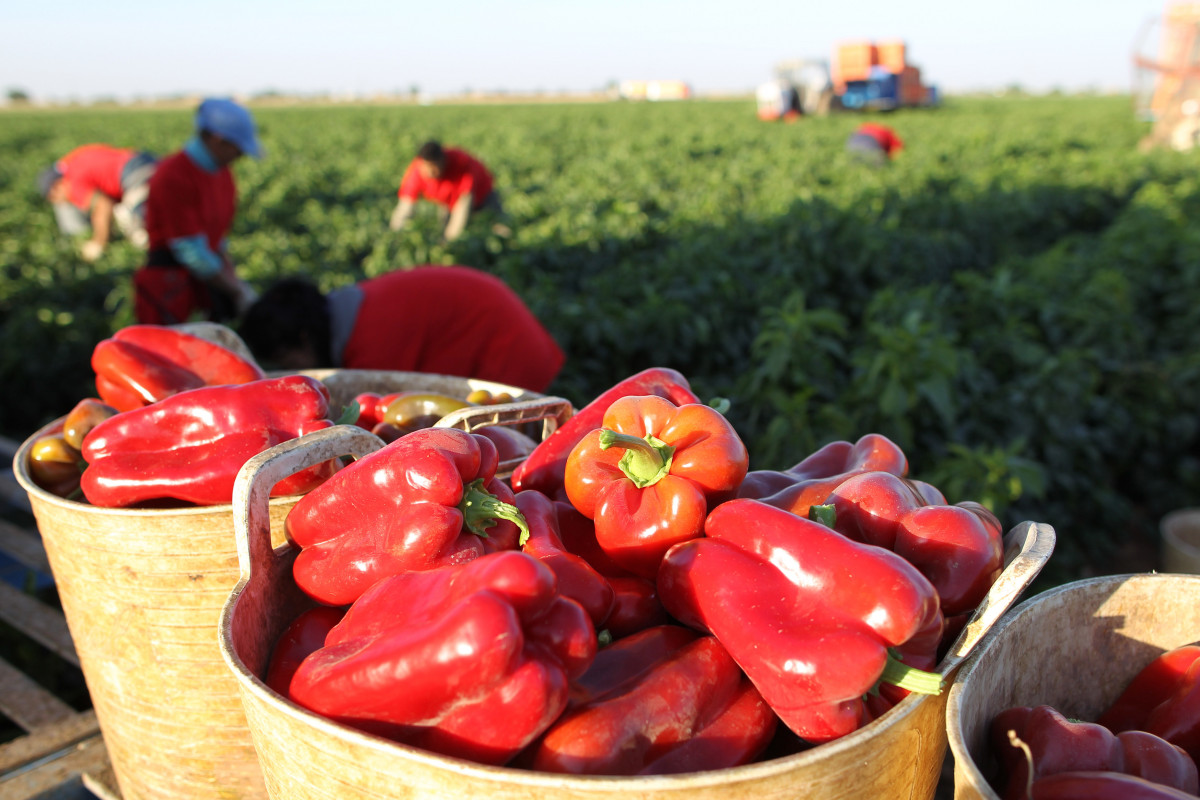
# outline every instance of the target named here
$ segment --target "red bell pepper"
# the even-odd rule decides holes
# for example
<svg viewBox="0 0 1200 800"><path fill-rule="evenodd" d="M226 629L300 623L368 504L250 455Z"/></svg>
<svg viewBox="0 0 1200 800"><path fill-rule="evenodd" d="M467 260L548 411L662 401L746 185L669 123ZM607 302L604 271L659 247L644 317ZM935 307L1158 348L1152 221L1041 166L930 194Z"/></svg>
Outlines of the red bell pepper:
<svg viewBox="0 0 1200 800"><path fill-rule="evenodd" d="M757 499L806 517L810 506L824 503L830 492L848 477L862 472L875 471L887 472L902 477L907 474L908 462L902 450L888 438L880 434L871 433L861 437L853 444L847 441L832 441L787 470L781 472L762 470L749 472L737 493L738 497Z"/></svg>
<svg viewBox="0 0 1200 800"><path fill-rule="evenodd" d="M1101 771L1080 771L1054 774L1039 780L1032 785L1031 800L1190 800L1197 795L1126 774Z"/></svg>
<svg viewBox="0 0 1200 800"><path fill-rule="evenodd" d="M513 551L486 555L466 563L385 577L363 593L326 637L325 646L305 658L291 679L288 696L299 705L339 722L416 747L488 764L503 764L543 733L567 706L569 681L585 673L596 654L596 633L580 604L557 593L552 569L531 556Z"/></svg>
<svg viewBox="0 0 1200 800"><path fill-rule="evenodd" d="M528 525L529 533L521 542L521 550L547 564L555 572L559 593L575 600L587 611L595 627L601 629L613 606L614 592L608 581L580 556L568 551L559 535L556 503L538 491L528 490L516 494L515 503Z"/></svg>
<svg viewBox="0 0 1200 800"><path fill-rule="evenodd" d="M676 370L656 367L644 370L621 381L595 398L542 441L526 460L515 469L511 478L511 484L515 491L537 490L556 500L566 500L564 481L567 458L576 445L591 431L601 427L604 415L612 403L621 397L655 395L671 400L676 406L702 402L691 390L687 379Z"/></svg>
<svg viewBox="0 0 1200 800"><path fill-rule="evenodd" d="M759 756L771 740L777 724L776 716L717 640L676 625L650 628L600 650L588 671L572 685L569 709L519 760L533 769L545 772L596 775L635 775L668 774L720 769L747 764Z"/></svg>
<svg viewBox="0 0 1200 800"><path fill-rule="evenodd" d="M326 606L316 606L300 614L284 631L273 648L264 683L281 695L287 696L291 680L299 666L309 655L324 646L326 637L330 631L345 616L345 609Z"/></svg>
<svg viewBox="0 0 1200 800"><path fill-rule="evenodd" d="M263 379L265 375L258 365L222 345L168 326L150 325L133 325L117 331L113 336L98 343L93 351L91 362L95 374L98 394L105 402L121 411L126 411L159 401L168 396L204 386L242 384Z"/></svg>
<svg viewBox="0 0 1200 800"><path fill-rule="evenodd" d="M613 603L603 627L612 639L619 639L645 629L670 622L670 618L658 598L655 581L633 575L615 562L602 550L596 540L594 523L579 512L569 502L556 502L558 526L563 544L568 551L581 557L606 579L613 593Z"/></svg>
<svg viewBox="0 0 1200 800"><path fill-rule="evenodd" d="M332 606L348 605L379 579L396 573L462 563L493 551L517 549L521 532L529 530L509 488L494 476L498 463L496 447L488 438L454 429L431 428L414 431L351 464L295 504L285 522L287 534L301 550L292 568L297 585L316 600Z"/></svg>
<svg viewBox="0 0 1200 800"><path fill-rule="evenodd" d="M701 403L679 406L658 396L622 397L611 405L603 418L603 428L589 432L570 454L564 475L568 499L583 515L595 521L598 545L616 562L637 576L654 578L663 555L673 544L700 536L709 507L719 496L735 491L747 472L748 451L727 419L718 411Z"/></svg>
<svg viewBox="0 0 1200 800"><path fill-rule="evenodd" d="M208 386L166 397L153 404L117 414L97 424L83 440L82 456L87 463L81 483L86 499L95 506L123 507L170 499L203 505L231 503L235 476L246 461L274 445L331 426L328 387L311 377L294 375L237 385ZM333 475L338 465L333 460L296 473L273 487L273 495L301 494Z"/></svg>
<svg viewBox="0 0 1200 800"><path fill-rule="evenodd" d="M894 551L918 568L937 590L944 615L948 617L968 612L978 606L1003 569L1003 548L999 522L977 502L962 506L926 505L923 497L903 479L886 472L869 472L852 476L841 483L830 494L826 505L833 510L832 526L839 532L855 540ZM814 507L813 511L819 513L822 507Z"/></svg>
<svg viewBox="0 0 1200 800"><path fill-rule="evenodd" d="M854 731L872 717L862 698L882 683L931 694L941 691L941 676L911 669L932 667L943 622L935 589L911 564L890 551L852 541L825 526L754 500L736 499L717 506L705 522L705 536L675 545L663 560L657 581L663 605L681 623L715 635L746 673L768 703L792 731L812 744L833 740ZM903 664L888 652L898 650Z"/></svg>
<svg viewBox="0 0 1200 800"><path fill-rule="evenodd" d="M1175 648L1157 657L1139 672L1113 704L1100 717L1098 722L1115 732L1135 729L1150 732L1184 749L1196 760L1200 760L1200 645L1190 644Z"/></svg>
<svg viewBox="0 0 1200 800"><path fill-rule="evenodd" d="M1007 709L994 718L989 729L991 747L1000 765L1003 785L1001 794L1004 800L1019 800L1028 796L1031 777L1035 787L1045 777L1061 773L1086 772L1123 773L1194 794L1199 786L1196 764L1182 749L1154 735L1140 731L1127 731L1116 735L1100 724L1069 720L1054 708L1044 705L1035 707L1015 707Z"/></svg>

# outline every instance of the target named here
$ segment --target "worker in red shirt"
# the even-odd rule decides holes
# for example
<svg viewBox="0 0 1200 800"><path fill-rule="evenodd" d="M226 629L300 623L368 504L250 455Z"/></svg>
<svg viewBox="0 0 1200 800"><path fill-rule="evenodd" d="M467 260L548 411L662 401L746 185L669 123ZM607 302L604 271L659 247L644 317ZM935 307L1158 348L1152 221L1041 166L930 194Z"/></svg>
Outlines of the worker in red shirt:
<svg viewBox="0 0 1200 800"><path fill-rule="evenodd" d="M487 380L542 393L560 371L566 356L520 297L497 276L466 266L423 266L389 273L323 294L306 278L289 278L272 285L247 311L237 330L264 368L297 370L323 367L423 372Z"/></svg>
<svg viewBox="0 0 1200 800"><path fill-rule="evenodd" d="M847 141L846 148L852 155L872 164L879 165L886 163L903 148L903 142L890 127L868 121L857 128Z"/></svg>
<svg viewBox="0 0 1200 800"><path fill-rule="evenodd" d="M466 151L455 148L444 148L438 141L428 141L422 146L404 174L398 191L399 201L388 224L391 230L401 230L413 216L416 202L422 197L438 204L441 218L445 223L443 239L450 242L461 235L472 213L487 209L498 214L503 213L499 197L493 186L493 177L485 165ZM498 221L493 227L493 232L506 237L510 231Z"/></svg>
<svg viewBox="0 0 1200 800"><path fill-rule="evenodd" d="M69 152L40 174L38 179L40 192L53 206L60 231L70 236L92 231L90 237L81 244L81 256L88 261L94 261L102 255L110 240L114 221L126 238L139 247L145 247L147 240L144 221L144 207L150 179L155 170L156 157L149 153L97 143L81 146Z"/></svg>
<svg viewBox="0 0 1200 800"><path fill-rule="evenodd" d="M256 296L252 289L236 275L227 250L227 238L236 212L236 188L230 165L244 154L257 159L262 153L253 118L248 110L229 99L209 98L200 103L195 118L195 135L176 153L161 161L150 183L146 211L149 252L146 265L134 272L136 321L146 324L174 324L188 321L196 314L214 321L229 320L243 311Z"/></svg>

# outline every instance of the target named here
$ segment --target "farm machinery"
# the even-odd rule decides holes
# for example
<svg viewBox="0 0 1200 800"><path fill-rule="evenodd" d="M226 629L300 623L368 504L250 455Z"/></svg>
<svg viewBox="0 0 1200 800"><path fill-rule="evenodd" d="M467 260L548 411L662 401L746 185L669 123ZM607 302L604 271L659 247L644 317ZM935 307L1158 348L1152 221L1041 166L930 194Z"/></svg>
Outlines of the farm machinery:
<svg viewBox="0 0 1200 800"><path fill-rule="evenodd" d="M1200 144L1200 2L1168 4L1162 19L1151 20L1142 30L1134 55L1135 80L1134 95L1136 108L1140 116L1154 123L1152 130L1141 142L1142 149L1162 146L1181 151L1189 150ZM1149 45L1156 37L1158 41L1157 52L1152 52ZM1151 36L1155 28L1160 28L1158 37Z"/></svg>
<svg viewBox="0 0 1200 800"><path fill-rule="evenodd" d="M873 42L857 41L842 43L836 48L833 61L806 59L782 62L776 66L774 79L760 86L756 93L758 116L765 120L792 120L804 115L823 115L834 109L865 111L888 111L899 108L936 106L940 101L937 89L922 82L920 67L907 63L906 46L902 41Z"/></svg>

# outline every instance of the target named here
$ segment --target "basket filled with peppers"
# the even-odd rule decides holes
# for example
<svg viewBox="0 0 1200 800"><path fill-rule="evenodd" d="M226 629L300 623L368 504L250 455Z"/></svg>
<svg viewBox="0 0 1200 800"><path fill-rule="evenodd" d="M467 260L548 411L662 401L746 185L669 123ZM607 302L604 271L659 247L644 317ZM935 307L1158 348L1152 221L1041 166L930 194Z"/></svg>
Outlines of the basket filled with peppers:
<svg viewBox="0 0 1200 800"><path fill-rule="evenodd" d="M238 476L234 500L242 577L223 608L219 634L223 656L239 687L272 798L311 798L596 798L633 792L636 797L933 797L946 747L944 716L947 687L961 661L1009 607L1050 556L1055 534L1044 524L1023 522L1003 538L997 519L976 504L949 505L934 487L907 479L904 455L882 436L832 444L787 472L754 475L739 437L720 411L699 401L679 372L655 368L631 377L594 399L543 440L506 481L497 479L494 445L471 432L446 429L418 430L379 446L354 426L338 426L272 448L249 461ZM273 549L267 531L265 487L314 463L375 447L298 501L286 520L289 543ZM790 487L793 504L808 487L804 514L764 501Z"/></svg>
<svg viewBox="0 0 1200 800"><path fill-rule="evenodd" d="M1014 609L964 666L950 693L947 712L949 743L955 758L955 800L1108 798L1166 800L1200 795L1197 767L1200 754L1200 576L1152 573L1100 577L1070 583L1033 596Z"/></svg>
<svg viewBox="0 0 1200 800"><path fill-rule="evenodd" d="M118 783L126 797L171 798L266 797L261 774L236 687L221 659L214 635L221 607L238 576L232 500L235 475L247 460L270 447L334 425L346 412L348 391L396 392L403 385L409 395L452 391L464 396L475 389L467 379L379 373L330 377L336 392L317 374L265 375L227 328L222 337L200 328L138 325L123 329L96 345L92 358L97 393L28 438L15 457L14 474L28 494ZM342 462L330 458L273 485L268 506L273 541L284 542L283 520L298 498L336 473ZM546 409L524 397L499 405L464 404L459 415L475 426L483 419L565 419L561 404Z"/></svg>

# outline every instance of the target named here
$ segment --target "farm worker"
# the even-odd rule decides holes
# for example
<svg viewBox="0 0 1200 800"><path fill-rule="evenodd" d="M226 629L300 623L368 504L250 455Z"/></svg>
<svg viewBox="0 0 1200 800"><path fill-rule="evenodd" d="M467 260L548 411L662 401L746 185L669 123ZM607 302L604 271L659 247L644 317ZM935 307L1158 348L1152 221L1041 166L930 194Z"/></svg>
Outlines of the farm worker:
<svg viewBox="0 0 1200 800"><path fill-rule="evenodd" d="M565 360L563 351L519 296L496 276L467 266L423 266L395 271L323 294L312 282L302 278L287 278L269 287L247 311L239 326L239 333L264 368L297 370L320 367L425 372L489 380L541 392L554 380Z"/></svg>
<svg viewBox="0 0 1200 800"><path fill-rule="evenodd" d="M388 224L391 230L401 230L412 217L417 200L423 197L439 205L440 216L445 222L443 237L445 241L453 241L463 232L471 213L487 209L498 214L503 213L498 193L493 189L493 177L485 165L466 151L455 148L444 148L438 141L427 141L420 149L405 171L398 191L399 201ZM506 237L510 232L506 226L498 223L493 226L493 232Z"/></svg>
<svg viewBox="0 0 1200 800"><path fill-rule="evenodd" d="M891 128L876 123L868 122L859 126L846 142L846 149L853 155L873 164L882 164L894 157L895 153L902 149L903 143Z"/></svg>
<svg viewBox="0 0 1200 800"><path fill-rule="evenodd" d="M88 261L94 261L102 255L110 239L114 220L125 237L139 247L145 247L147 242L144 218L144 208L150 179L155 170L157 157L149 153L97 143L84 145L72 150L40 173L38 180L41 195L52 204L60 232L71 236L87 233L90 226L91 236L81 244L81 256Z"/></svg>
<svg viewBox="0 0 1200 800"><path fill-rule="evenodd" d="M236 189L230 165L243 155L261 158L261 147L250 111L230 100L209 98L201 103L195 115L195 132L182 149L161 161L150 183L146 212L149 251L147 261L133 276L136 318L139 323L168 324L186 322L196 313L215 321L230 319L241 313L256 297L252 289L236 275L227 251L227 237L235 217Z"/></svg>

